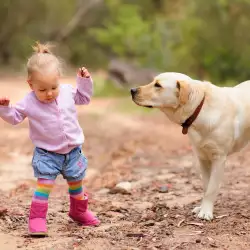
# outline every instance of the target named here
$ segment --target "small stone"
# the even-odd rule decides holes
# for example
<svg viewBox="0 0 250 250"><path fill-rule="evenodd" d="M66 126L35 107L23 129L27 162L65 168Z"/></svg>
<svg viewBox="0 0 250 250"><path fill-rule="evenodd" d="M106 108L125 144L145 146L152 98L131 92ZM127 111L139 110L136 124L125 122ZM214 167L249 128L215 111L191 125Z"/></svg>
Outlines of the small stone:
<svg viewBox="0 0 250 250"><path fill-rule="evenodd" d="M215 243L211 243L210 246L214 248L218 248L218 247Z"/></svg>
<svg viewBox="0 0 250 250"><path fill-rule="evenodd" d="M201 243L201 239L196 239L196 243Z"/></svg>
<svg viewBox="0 0 250 250"><path fill-rule="evenodd" d="M156 213L155 213L152 211L147 211L143 213L141 219L145 221L146 220L154 220L156 217Z"/></svg>
<svg viewBox="0 0 250 250"><path fill-rule="evenodd" d="M117 219L121 219L125 217L122 213L112 211L108 211L104 213L106 214L105 215L110 218Z"/></svg>
<svg viewBox="0 0 250 250"><path fill-rule="evenodd" d="M126 210L128 210L128 205L125 203L123 202L113 201L112 200L111 205L109 209L111 211L118 212Z"/></svg>
<svg viewBox="0 0 250 250"><path fill-rule="evenodd" d="M131 194L132 186L130 182L121 182L117 184L111 191L111 193L116 193L127 194Z"/></svg>
<svg viewBox="0 0 250 250"><path fill-rule="evenodd" d="M149 221L148 221L143 225L148 226L154 226L155 224L155 222L151 220Z"/></svg>
<svg viewBox="0 0 250 250"><path fill-rule="evenodd" d="M162 193L167 193L169 191L169 187L166 185L161 186L159 188L159 192Z"/></svg>
<svg viewBox="0 0 250 250"><path fill-rule="evenodd" d="M99 189L101 190L97 191L97 194L106 194L110 192L110 189L106 188L102 188L104 189Z"/></svg>
<svg viewBox="0 0 250 250"><path fill-rule="evenodd" d="M176 176L175 175L171 173L167 173L169 174L162 174L155 177L156 180L159 181L164 181L172 179Z"/></svg>

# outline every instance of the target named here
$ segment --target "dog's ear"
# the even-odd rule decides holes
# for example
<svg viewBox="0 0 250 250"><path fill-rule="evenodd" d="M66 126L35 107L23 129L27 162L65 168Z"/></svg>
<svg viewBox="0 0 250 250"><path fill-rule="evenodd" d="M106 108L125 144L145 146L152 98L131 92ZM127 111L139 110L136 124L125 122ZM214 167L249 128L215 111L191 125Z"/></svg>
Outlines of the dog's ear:
<svg viewBox="0 0 250 250"><path fill-rule="evenodd" d="M186 104L189 98L190 91L190 87L188 83L185 81L180 81L178 80L176 84L177 90L177 95L179 98L180 104L182 105Z"/></svg>

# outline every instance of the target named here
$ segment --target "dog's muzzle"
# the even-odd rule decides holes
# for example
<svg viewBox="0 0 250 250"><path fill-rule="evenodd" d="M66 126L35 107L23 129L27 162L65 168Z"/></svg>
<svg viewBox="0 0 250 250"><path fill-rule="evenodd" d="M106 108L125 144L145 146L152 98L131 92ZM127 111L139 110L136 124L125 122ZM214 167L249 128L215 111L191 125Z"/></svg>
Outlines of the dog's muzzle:
<svg viewBox="0 0 250 250"><path fill-rule="evenodd" d="M137 95L139 91L138 88L133 88L130 90L131 94L133 100L137 105L149 108L153 108L153 106L149 105L143 105L139 104L137 100L136 99L136 95Z"/></svg>
<svg viewBox="0 0 250 250"><path fill-rule="evenodd" d="M137 88L133 88L130 90L132 98L134 98L136 95L138 91Z"/></svg>

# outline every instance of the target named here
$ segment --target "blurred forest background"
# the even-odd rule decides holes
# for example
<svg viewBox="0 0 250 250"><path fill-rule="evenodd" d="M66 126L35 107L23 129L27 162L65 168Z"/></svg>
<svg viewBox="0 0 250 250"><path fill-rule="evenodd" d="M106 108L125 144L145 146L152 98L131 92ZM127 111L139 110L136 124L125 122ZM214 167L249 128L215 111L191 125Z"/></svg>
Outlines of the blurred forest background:
<svg viewBox="0 0 250 250"><path fill-rule="evenodd" d="M196 78L210 80L215 84L223 85L250 79L250 34L249 30L250 24L250 0L219 0L213 1L195 0L61 0L0 0L0 67L17 69L25 64L27 58L31 53L31 45L38 40L42 42L50 41L55 44L57 53L70 65L74 67L85 65L93 70L108 70L111 62L117 59L130 65L159 72L166 71L175 71L184 73ZM119 65L114 61L114 65Z"/></svg>

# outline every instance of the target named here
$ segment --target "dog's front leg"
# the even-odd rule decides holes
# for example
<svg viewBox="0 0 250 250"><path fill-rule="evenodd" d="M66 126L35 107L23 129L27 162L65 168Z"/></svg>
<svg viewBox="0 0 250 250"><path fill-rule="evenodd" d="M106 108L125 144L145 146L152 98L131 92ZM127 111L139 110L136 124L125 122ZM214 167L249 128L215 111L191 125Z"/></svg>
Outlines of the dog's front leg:
<svg viewBox="0 0 250 250"><path fill-rule="evenodd" d="M205 196L210 178L211 172L211 162L208 160L203 159L199 158L198 157L198 162L199 168L201 175L203 186L204 196ZM196 206L192 211L193 213L198 214L200 212L201 208L201 206Z"/></svg>
<svg viewBox="0 0 250 250"><path fill-rule="evenodd" d="M206 192L210 178L211 174L211 162L208 160L199 159L201 175L202 179L204 193Z"/></svg>
<svg viewBox="0 0 250 250"><path fill-rule="evenodd" d="M220 186L223 176L226 159L226 157L224 156L212 161L211 166L211 172L209 180L207 187L207 189L204 195L201 206L200 211L197 216L202 219L208 220L212 220L213 219L213 215L214 203L218 194Z"/></svg>

